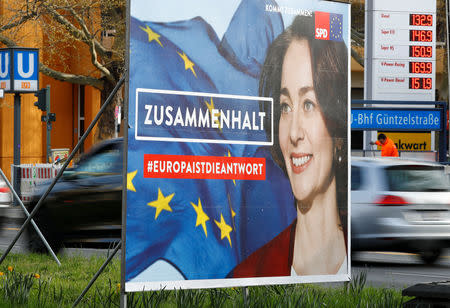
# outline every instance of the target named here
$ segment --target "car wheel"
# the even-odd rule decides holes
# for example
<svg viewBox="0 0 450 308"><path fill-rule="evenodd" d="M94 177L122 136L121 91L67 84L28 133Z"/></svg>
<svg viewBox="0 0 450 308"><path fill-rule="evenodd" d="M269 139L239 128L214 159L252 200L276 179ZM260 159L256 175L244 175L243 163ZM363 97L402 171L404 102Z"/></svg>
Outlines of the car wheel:
<svg viewBox="0 0 450 308"><path fill-rule="evenodd" d="M424 263L428 264L432 264L437 261L437 260L440 256L442 252L443 251L439 248L434 248L436 249L433 249L422 251L418 254L420 254L420 257Z"/></svg>

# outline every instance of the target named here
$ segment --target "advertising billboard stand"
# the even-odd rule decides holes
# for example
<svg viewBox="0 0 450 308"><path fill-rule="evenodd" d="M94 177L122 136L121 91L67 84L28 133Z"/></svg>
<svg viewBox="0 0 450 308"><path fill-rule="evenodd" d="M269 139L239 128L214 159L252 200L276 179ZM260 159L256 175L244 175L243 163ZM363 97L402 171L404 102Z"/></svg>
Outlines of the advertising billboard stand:
<svg viewBox="0 0 450 308"><path fill-rule="evenodd" d="M126 181L122 245L122 293L169 289L191 289L301 283L346 281L350 279L350 210L348 204L349 182L350 38L350 5L338 2L309 0L285 1L235 0L224 2L202 0L195 5L173 0L155 3L137 0L130 0L128 20L128 99L126 143Z"/></svg>

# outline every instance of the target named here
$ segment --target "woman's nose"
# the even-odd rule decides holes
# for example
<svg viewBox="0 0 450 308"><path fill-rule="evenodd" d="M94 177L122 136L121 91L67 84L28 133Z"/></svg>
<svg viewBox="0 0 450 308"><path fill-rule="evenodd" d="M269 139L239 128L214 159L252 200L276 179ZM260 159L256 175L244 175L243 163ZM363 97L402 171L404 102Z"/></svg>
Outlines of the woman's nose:
<svg viewBox="0 0 450 308"><path fill-rule="evenodd" d="M292 119L290 127L290 136L291 142L295 145L300 141L304 139L305 137L304 121L302 121L302 118L301 111L297 110L294 109L294 111L292 115Z"/></svg>

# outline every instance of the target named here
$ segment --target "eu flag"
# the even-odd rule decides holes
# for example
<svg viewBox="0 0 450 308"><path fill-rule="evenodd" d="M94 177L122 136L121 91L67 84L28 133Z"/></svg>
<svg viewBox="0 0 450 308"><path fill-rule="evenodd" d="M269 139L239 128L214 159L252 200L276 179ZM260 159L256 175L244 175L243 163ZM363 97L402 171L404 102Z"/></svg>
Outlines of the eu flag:
<svg viewBox="0 0 450 308"><path fill-rule="evenodd" d="M330 13L330 40L337 41L343 41L343 16L342 14Z"/></svg>
<svg viewBox="0 0 450 308"><path fill-rule="evenodd" d="M130 73L128 155L127 170L128 174L126 240L126 282L135 277L156 261L163 260L177 269L185 279L223 278L239 263L255 250L270 240L289 225L296 216L289 183L266 148L242 144L178 142L136 140L135 135L136 125L135 121L139 103L136 89L154 89L257 96L258 78L267 48L271 42L284 29L280 14L265 14L260 8L264 2L257 0L243 0L221 41L213 28L200 17L184 21L165 23L146 22L131 18L130 27ZM265 157L267 180L263 181L204 180L143 178L143 160L144 154L166 154L208 156ZM157 95L148 100L176 108L194 107L198 109L212 110L214 106L230 104L224 100L200 98L195 96L177 96ZM193 134L206 135L212 139L226 140L232 137L225 131L218 129L199 132L180 128L164 128L164 133L177 138L192 138ZM258 111L256 105L248 105L248 111ZM164 280L163 272L161 277L151 277L155 280ZM249 29L248 22L256 26Z"/></svg>

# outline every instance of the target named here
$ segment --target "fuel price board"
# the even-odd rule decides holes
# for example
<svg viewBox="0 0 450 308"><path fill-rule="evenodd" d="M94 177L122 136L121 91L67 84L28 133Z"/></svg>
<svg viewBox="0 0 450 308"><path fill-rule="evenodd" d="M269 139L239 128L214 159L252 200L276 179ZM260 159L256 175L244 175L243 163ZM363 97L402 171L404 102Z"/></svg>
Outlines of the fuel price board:
<svg viewBox="0 0 450 308"><path fill-rule="evenodd" d="M436 38L436 1L406 0L375 0L366 5L366 68L365 72L366 88L365 98L377 100L412 100L431 101L435 100Z"/></svg>

